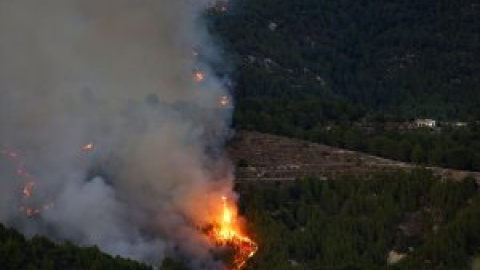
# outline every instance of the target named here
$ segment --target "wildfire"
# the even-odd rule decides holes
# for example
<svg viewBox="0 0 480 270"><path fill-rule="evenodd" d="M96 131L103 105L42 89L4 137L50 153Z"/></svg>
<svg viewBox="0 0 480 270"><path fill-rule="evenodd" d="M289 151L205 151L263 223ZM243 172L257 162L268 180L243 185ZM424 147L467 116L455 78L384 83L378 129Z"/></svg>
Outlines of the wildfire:
<svg viewBox="0 0 480 270"><path fill-rule="evenodd" d="M20 211L24 213L28 217L33 217L41 214L41 212L51 209L54 203L48 202L42 204L38 202L39 200L35 195L35 191L38 181L38 179L26 169L22 160L21 156L18 152L8 149L0 148L0 155L2 155L9 159L16 167L15 171L19 178L23 180L23 185L21 186L21 190ZM81 149L86 152L90 152L95 150L95 144L89 143L82 146Z"/></svg>
<svg viewBox="0 0 480 270"><path fill-rule="evenodd" d="M50 202L46 203L40 206L34 192L37 180L33 175L28 172L24 165L20 155L18 152L10 150L0 149L0 153L11 160L16 167L15 173L22 179L24 183L21 187L21 193L20 208L19 206L20 211L30 218L41 214L41 211L50 209L54 205Z"/></svg>
<svg viewBox="0 0 480 270"><path fill-rule="evenodd" d="M198 69L194 71L193 77L194 81L198 82L199 83L204 81L205 79L205 74L200 70Z"/></svg>
<svg viewBox="0 0 480 270"><path fill-rule="evenodd" d="M226 107L226 106L230 105L230 101L227 95L226 97L225 95L221 97L220 98L219 103L222 107Z"/></svg>
<svg viewBox="0 0 480 270"><path fill-rule="evenodd" d="M26 198L31 197L33 192L34 182L28 182L24 185L23 189L23 193Z"/></svg>
<svg viewBox="0 0 480 270"><path fill-rule="evenodd" d="M91 143L87 143L89 144L86 144L82 146L82 150L87 151L93 151L95 147L95 145Z"/></svg>
<svg viewBox="0 0 480 270"><path fill-rule="evenodd" d="M219 215L218 220L213 227L210 235L217 245L230 248L234 251L234 255L232 264L233 270L240 270L245 264L256 252L258 248L257 244L245 234L241 230L238 220L236 210L233 205L230 204L225 196L222 196L222 213Z"/></svg>

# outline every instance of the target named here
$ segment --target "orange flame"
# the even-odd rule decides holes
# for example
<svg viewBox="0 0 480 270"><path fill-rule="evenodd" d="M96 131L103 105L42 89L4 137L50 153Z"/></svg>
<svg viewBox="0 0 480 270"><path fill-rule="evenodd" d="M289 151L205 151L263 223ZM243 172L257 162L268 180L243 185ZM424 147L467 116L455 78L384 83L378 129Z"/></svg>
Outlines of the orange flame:
<svg viewBox="0 0 480 270"><path fill-rule="evenodd" d="M205 75L202 71L197 69L194 73L193 76L194 81L198 82L199 83L205 80Z"/></svg>
<svg viewBox="0 0 480 270"><path fill-rule="evenodd" d="M241 270L245 264L256 252L258 248L257 244L245 234L241 230L238 220L236 210L232 204L230 206L226 196L222 196L222 212L217 223L212 229L211 236L213 238L217 245L231 248L234 252L234 256L232 264L233 270Z"/></svg>
<svg viewBox="0 0 480 270"><path fill-rule="evenodd" d="M51 208L53 204L49 202L41 206L36 205L35 200L36 202L35 194L34 190L35 190L37 179L31 174L27 170L24 165L21 157L19 153L15 151L6 149L0 149L0 155L4 155L12 161L16 167L15 171L18 176L25 182L21 187L21 192L22 196L20 210L27 217L32 218L36 216L40 215L42 210L47 210Z"/></svg>
<svg viewBox="0 0 480 270"><path fill-rule="evenodd" d="M23 193L25 197L31 197L31 196L33 192L33 188L34 184L33 182L29 182L25 184L23 188Z"/></svg>
<svg viewBox="0 0 480 270"><path fill-rule="evenodd" d="M86 144L82 146L82 150L86 151L90 151L94 150L95 146L95 145L91 143L87 143L89 144Z"/></svg>

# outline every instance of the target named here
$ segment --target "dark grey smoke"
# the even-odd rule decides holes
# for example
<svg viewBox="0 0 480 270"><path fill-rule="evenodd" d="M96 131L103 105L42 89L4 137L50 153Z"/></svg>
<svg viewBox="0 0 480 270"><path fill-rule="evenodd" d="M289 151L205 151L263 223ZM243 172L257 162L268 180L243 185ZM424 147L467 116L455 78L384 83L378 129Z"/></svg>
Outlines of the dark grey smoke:
<svg viewBox="0 0 480 270"><path fill-rule="evenodd" d="M228 163L222 155L221 146L227 135L230 112L217 104L220 98L228 93L220 80L215 78L212 71L193 54L193 47L202 52L201 58L218 62L218 50L210 40L201 17L210 0L5 0L0 2L0 145L16 150L22 154L23 163L36 178L34 193L37 203L51 202L53 206L34 218L26 218L18 208L22 179L8 171L9 163L2 159L0 193L0 221L21 230L27 235L46 234L58 240L68 239L82 245L97 245L105 251L157 264L167 255L179 255L190 260L193 268L206 264L212 269L219 265L212 260L208 251L210 244L197 227L206 223L221 195L231 195L231 175ZM200 84L192 80L192 72L199 67L206 73L206 80ZM94 151L82 151L82 146L92 142L95 146Z"/></svg>

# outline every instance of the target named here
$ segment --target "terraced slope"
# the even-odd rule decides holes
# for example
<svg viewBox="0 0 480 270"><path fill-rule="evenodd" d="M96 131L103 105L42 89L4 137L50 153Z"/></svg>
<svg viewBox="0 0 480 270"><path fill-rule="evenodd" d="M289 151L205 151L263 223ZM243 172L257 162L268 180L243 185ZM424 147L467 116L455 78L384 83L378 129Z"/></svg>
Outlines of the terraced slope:
<svg viewBox="0 0 480 270"><path fill-rule="evenodd" d="M247 131L238 131L228 146L228 151L237 166L236 177L238 181L259 180L294 180L302 177L315 176L325 180L335 175L342 174L364 175L381 170L412 170L417 165L395 161L361 153L295 139L269 134ZM461 179L469 175L473 176L480 181L480 173L474 172L428 167L443 178Z"/></svg>

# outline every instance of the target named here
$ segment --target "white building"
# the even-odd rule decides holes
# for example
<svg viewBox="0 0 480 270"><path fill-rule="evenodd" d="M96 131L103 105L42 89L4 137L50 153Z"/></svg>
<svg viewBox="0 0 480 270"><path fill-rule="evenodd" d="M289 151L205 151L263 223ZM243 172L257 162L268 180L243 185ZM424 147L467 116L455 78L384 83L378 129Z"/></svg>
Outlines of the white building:
<svg viewBox="0 0 480 270"><path fill-rule="evenodd" d="M432 128L436 127L436 121L432 119L416 119L415 122L416 127L428 127Z"/></svg>

